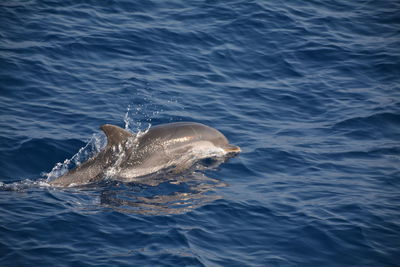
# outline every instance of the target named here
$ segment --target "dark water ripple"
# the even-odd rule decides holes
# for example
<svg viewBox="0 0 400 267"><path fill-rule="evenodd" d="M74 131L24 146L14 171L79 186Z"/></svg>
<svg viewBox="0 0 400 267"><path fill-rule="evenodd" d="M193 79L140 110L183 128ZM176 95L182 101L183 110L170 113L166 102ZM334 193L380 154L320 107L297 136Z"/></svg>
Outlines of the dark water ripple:
<svg viewBox="0 0 400 267"><path fill-rule="evenodd" d="M0 2L0 266L62 265L127 266L397 266L399 261L400 208L400 143L400 74L399 3L395 1L306 1L275 2L265 1L173 1L162 3L151 1L61 1L18 0ZM217 128L242 149L241 155L214 169L178 177L152 185L133 184L125 185L110 181L83 188L56 189L46 186L44 175L66 159L86 157L92 152L100 124L113 123L136 131L155 124L185 120L201 122Z"/></svg>

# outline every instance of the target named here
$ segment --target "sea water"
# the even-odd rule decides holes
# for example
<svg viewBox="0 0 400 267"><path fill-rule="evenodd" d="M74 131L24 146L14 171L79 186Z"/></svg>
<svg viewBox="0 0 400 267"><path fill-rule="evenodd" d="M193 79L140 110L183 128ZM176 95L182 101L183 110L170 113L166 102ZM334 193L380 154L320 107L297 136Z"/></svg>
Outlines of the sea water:
<svg viewBox="0 0 400 267"><path fill-rule="evenodd" d="M399 1L147 1L66 1L15 0L0 2L0 266L398 266L400 262L400 70ZM53 188L46 183L49 174L57 176L101 150L105 143L98 126L109 122L136 132L146 130L148 126L177 121L193 121L203 123L220 130L232 143L241 147L242 154L218 166L148 184L108 181L83 187Z"/></svg>

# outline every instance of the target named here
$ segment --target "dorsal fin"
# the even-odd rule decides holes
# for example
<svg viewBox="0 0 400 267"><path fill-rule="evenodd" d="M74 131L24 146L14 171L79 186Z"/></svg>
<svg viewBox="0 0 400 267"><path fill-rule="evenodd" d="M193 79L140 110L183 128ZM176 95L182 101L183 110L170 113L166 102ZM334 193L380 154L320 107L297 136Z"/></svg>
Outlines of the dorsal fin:
<svg viewBox="0 0 400 267"><path fill-rule="evenodd" d="M117 145L120 144L125 141L130 137L134 137L132 133L117 126L109 124L105 124L100 127L100 128L105 134L107 138L107 146Z"/></svg>

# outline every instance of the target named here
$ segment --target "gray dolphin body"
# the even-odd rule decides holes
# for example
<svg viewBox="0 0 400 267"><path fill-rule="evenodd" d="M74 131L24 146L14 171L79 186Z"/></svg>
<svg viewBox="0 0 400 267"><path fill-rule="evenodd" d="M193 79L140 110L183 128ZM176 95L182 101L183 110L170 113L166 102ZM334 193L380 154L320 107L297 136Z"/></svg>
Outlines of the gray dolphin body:
<svg viewBox="0 0 400 267"><path fill-rule="evenodd" d="M234 145L230 145L227 139L222 133L215 129L199 123L189 122L178 122L151 127L148 131L141 135L136 135L117 126L106 124L100 127L107 137L107 144L105 148L96 155L74 169L48 183L55 186L70 186L81 185L95 182L100 180L106 176L115 176L119 179L126 182L134 181L139 177L145 176L167 168L172 168L174 172L178 173L190 167L198 160L205 158L223 156L240 153L240 148Z"/></svg>

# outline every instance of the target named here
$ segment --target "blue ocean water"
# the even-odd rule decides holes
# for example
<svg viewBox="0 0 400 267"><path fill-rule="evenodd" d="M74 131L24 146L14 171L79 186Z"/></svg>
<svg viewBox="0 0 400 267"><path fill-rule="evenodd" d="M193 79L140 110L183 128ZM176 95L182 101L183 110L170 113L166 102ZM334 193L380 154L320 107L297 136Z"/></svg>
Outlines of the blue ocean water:
<svg viewBox="0 0 400 267"><path fill-rule="evenodd" d="M400 3L396 1L243 1L148 1L13 0L0 2L0 266L352 266L400 266ZM48 174L57 174L65 160L78 161L96 152L104 141L98 127L107 122L136 131L155 125L176 121L195 121L215 127L243 149L240 155L213 169L181 176L152 185L107 182L86 187L61 189L49 187L45 182Z"/></svg>

